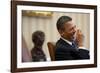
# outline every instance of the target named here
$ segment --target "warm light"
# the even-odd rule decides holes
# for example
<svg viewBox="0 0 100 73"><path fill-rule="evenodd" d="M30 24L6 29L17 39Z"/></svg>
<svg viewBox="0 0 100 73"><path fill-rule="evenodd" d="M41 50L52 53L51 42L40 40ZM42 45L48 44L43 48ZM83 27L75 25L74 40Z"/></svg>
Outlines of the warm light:
<svg viewBox="0 0 100 73"><path fill-rule="evenodd" d="M24 16L33 16L46 17L51 17L53 13L53 12L41 11L28 11L24 10L23 13Z"/></svg>

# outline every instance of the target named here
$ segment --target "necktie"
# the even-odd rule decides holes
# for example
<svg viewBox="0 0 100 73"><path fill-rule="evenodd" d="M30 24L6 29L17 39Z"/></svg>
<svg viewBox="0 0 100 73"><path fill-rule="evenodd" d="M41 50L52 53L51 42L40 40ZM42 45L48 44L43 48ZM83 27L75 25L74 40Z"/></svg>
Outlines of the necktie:
<svg viewBox="0 0 100 73"><path fill-rule="evenodd" d="M76 42L72 42L72 47L76 49L77 51L78 49L78 48L76 44L74 43Z"/></svg>

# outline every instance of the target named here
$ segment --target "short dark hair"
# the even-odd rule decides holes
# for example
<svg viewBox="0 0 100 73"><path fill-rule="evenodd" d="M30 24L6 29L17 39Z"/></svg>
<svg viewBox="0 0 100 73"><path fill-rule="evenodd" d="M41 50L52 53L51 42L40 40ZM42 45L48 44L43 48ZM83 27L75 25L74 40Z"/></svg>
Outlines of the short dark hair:
<svg viewBox="0 0 100 73"><path fill-rule="evenodd" d="M44 32L40 31L35 31L32 35L32 41L35 45L42 46L43 43L45 39L45 35Z"/></svg>
<svg viewBox="0 0 100 73"><path fill-rule="evenodd" d="M61 16L58 20L56 24L57 28L57 30L63 30L63 25L64 27L65 22L71 21L73 19L71 17L67 16Z"/></svg>

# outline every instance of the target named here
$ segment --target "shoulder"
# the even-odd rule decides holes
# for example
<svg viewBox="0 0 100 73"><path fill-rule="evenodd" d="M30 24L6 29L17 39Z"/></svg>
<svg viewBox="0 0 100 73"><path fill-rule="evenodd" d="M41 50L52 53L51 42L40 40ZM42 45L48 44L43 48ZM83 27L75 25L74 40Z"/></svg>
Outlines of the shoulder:
<svg viewBox="0 0 100 73"><path fill-rule="evenodd" d="M61 39L57 41L55 48L56 52L64 52L72 50L71 49L70 45L66 43L66 42Z"/></svg>
<svg viewBox="0 0 100 73"><path fill-rule="evenodd" d="M64 47L71 47L71 45L66 42L62 39L59 39L56 43L56 47L61 47L59 48Z"/></svg>

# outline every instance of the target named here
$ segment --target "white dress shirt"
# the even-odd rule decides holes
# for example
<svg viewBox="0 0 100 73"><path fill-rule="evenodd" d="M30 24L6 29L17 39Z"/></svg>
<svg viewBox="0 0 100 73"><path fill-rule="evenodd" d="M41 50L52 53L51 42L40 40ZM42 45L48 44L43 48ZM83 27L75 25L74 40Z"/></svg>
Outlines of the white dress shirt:
<svg viewBox="0 0 100 73"><path fill-rule="evenodd" d="M62 37L60 38L70 45L72 45L72 42L71 42L67 40ZM80 46L79 49L87 49L83 46Z"/></svg>

